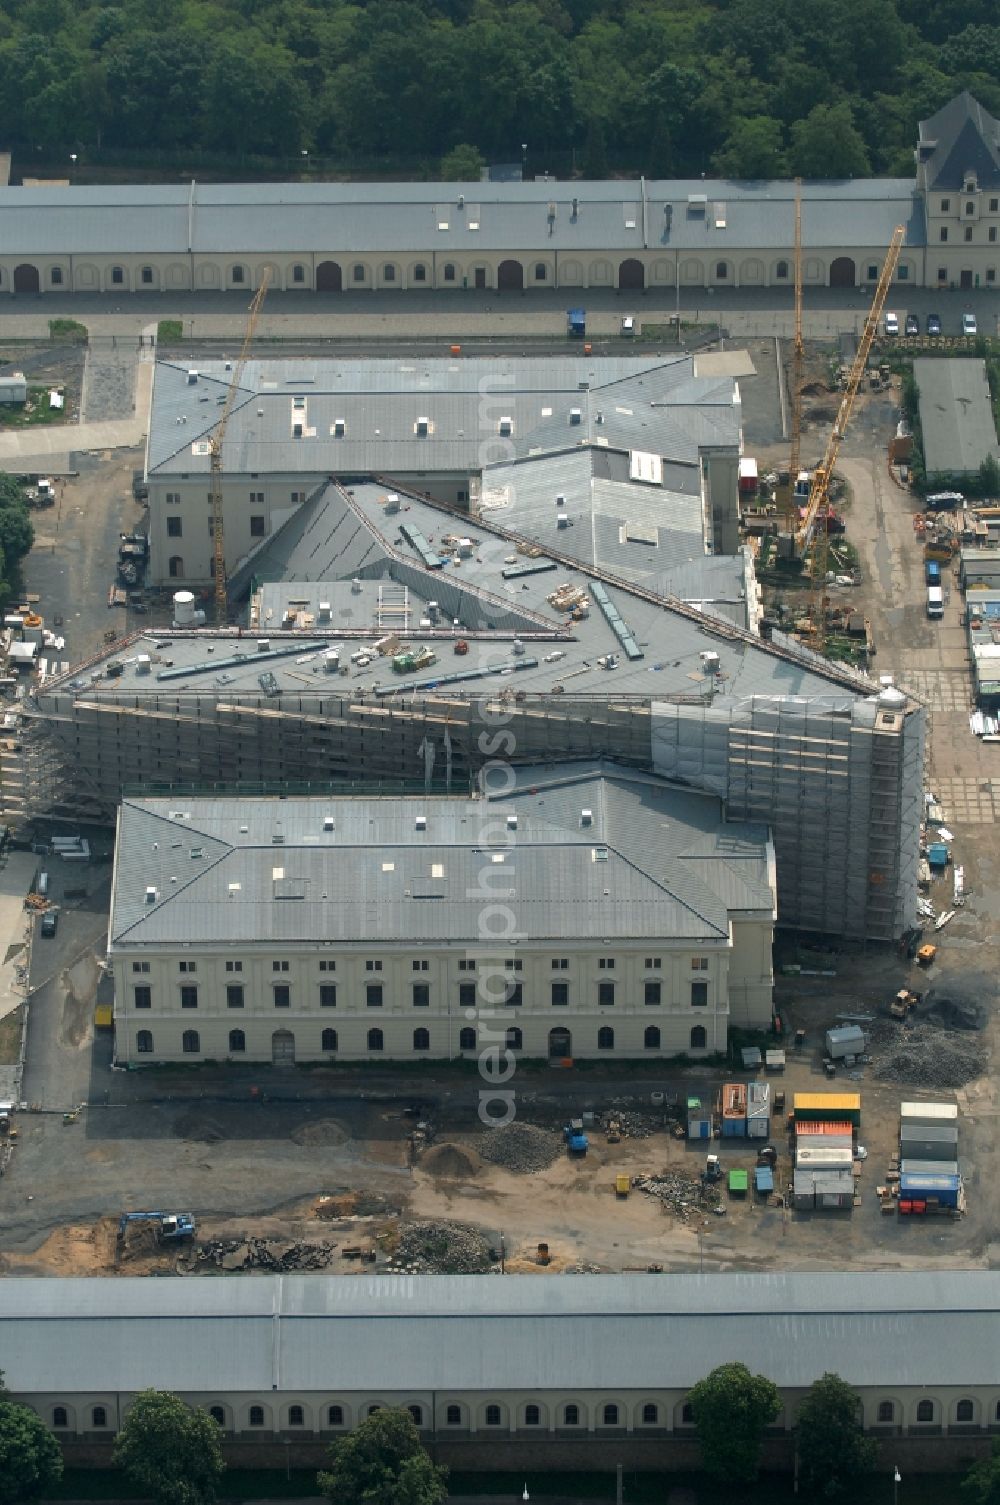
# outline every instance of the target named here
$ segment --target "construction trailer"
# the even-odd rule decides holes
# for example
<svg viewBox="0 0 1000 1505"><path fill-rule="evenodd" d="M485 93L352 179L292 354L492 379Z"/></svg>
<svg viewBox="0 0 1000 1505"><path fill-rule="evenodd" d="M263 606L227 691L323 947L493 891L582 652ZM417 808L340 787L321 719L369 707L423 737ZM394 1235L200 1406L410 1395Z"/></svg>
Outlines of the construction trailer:
<svg viewBox="0 0 1000 1505"><path fill-rule="evenodd" d="M825 1047L827 1056L834 1060L841 1060L849 1056L857 1056L864 1053L866 1046L866 1038L863 1030L858 1025L848 1025L827 1030L825 1034Z"/></svg>
<svg viewBox="0 0 1000 1505"><path fill-rule="evenodd" d="M958 1118L958 1106L954 1103L907 1101L900 1105L900 1126L957 1126Z"/></svg>
<svg viewBox="0 0 1000 1505"><path fill-rule="evenodd" d="M758 1139L767 1139L770 1131L771 1105L771 1091L770 1084L766 1082L752 1082L748 1084L746 1114L746 1133L749 1138Z"/></svg>
<svg viewBox="0 0 1000 1505"><path fill-rule="evenodd" d="M845 1210L853 1207L855 1192L854 1178L852 1170L806 1169L795 1169L793 1175L793 1203L797 1210Z"/></svg>
<svg viewBox="0 0 1000 1505"><path fill-rule="evenodd" d="M847 1122L855 1129L860 1128L861 1116L861 1097L859 1093L795 1093L793 1097L793 1117L796 1128L800 1122Z"/></svg>
<svg viewBox="0 0 1000 1505"><path fill-rule="evenodd" d="M747 1132L747 1085L741 1082L736 1083L727 1083L722 1086L720 1097L720 1107L721 1133L724 1138L745 1137Z"/></svg>
<svg viewBox="0 0 1000 1505"><path fill-rule="evenodd" d="M825 1142L808 1142L796 1145L795 1166L797 1170L833 1171L850 1170L853 1164L853 1146L851 1142L832 1144Z"/></svg>
<svg viewBox="0 0 1000 1505"><path fill-rule="evenodd" d="M958 1161L914 1159L907 1158L900 1161L900 1175L923 1176L959 1175L960 1169Z"/></svg>
<svg viewBox="0 0 1000 1505"><path fill-rule="evenodd" d="M950 1125L933 1125L903 1126L900 1135L900 1148L901 1158L914 1158L926 1160L957 1160L958 1128Z"/></svg>
<svg viewBox="0 0 1000 1505"><path fill-rule="evenodd" d="M916 1214L943 1209L950 1211L960 1210L963 1199L963 1188L961 1176L953 1173L943 1174L900 1174L898 1210L901 1215Z"/></svg>

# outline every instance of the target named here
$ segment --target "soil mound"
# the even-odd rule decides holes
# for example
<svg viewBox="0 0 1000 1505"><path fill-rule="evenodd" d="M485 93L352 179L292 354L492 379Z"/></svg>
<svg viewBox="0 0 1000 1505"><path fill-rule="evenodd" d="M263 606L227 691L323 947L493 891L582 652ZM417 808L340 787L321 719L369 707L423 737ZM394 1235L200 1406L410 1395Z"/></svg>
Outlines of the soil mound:
<svg viewBox="0 0 1000 1505"><path fill-rule="evenodd" d="M421 1158L421 1167L436 1177L444 1178L467 1179L476 1176L482 1167L481 1157L473 1150L451 1142L444 1142L430 1148Z"/></svg>
<svg viewBox="0 0 1000 1505"><path fill-rule="evenodd" d="M346 1143L351 1136L344 1125L333 1119L325 1119L301 1125L292 1131L289 1137L296 1143L302 1146L338 1146Z"/></svg>

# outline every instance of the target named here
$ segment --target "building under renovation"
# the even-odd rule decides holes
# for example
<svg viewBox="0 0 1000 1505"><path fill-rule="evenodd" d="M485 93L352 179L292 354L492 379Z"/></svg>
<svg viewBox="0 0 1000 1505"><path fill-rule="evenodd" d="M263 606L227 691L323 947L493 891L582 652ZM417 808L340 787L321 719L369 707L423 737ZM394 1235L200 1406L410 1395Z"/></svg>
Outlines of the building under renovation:
<svg viewBox="0 0 1000 1505"><path fill-rule="evenodd" d="M253 560L249 628L196 630L190 594L178 597L176 629L145 632L34 688L24 702L19 749L4 762L3 792L10 818L55 807L111 821L123 791L322 791L351 780L375 792L415 784L430 791L470 791L487 762L554 763L603 756L721 798L728 818L768 824L776 853L779 924L852 937L894 938L915 921L925 712L908 698L808 652L779 633L756 635L756 584L748 555L684 561L664 522L635 536L610 522L599 550L595 524L526 535L402 491L359 480L352 488L330 482L288 519Z"/></svg>

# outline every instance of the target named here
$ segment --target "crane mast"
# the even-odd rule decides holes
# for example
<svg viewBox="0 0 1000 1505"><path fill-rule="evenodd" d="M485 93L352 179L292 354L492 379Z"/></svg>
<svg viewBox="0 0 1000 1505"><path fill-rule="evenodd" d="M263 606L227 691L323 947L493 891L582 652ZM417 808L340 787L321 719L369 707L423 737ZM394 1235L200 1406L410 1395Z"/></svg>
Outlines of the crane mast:
<svg viewBox="0 0 1000 1505"><path fill-rule="evenodd" d="M210 441L210 467L213 534L214 588L217 623L222 624L226 618L228 604L225 559L222 483L222 454L226 431L247 360L250 354L257 323L271 279L271 267L265 267L259 287L249 307L244 337L240 353L232 374L221 416Z"/></svg>
<svg viewBox="0 0 1000 1505"><path fill-rule="evenodd" d="M879 322L896 269L905 234L905 226L895 228L880 274L871 306L866 317L861 337L823 458L813 474L805 514L795 534L795 552L801 558L813 541L818 516L823 512L822 524L811 561L813 638L812 645L819 652L824 651L826 635L824 592L827 571L829 494L834 468L877 331Z"/></svg>
<svg viewBox="0 0 1000 1505"><path fill-rule="evenodd" d="M804 351L802 331L802 224L801 177L795 180L794 261L794 329L791 404L791 447L790 451L788 515L797 521L796 500L796 485L800 467L801 431L801 406L804 360Z"/></svg>

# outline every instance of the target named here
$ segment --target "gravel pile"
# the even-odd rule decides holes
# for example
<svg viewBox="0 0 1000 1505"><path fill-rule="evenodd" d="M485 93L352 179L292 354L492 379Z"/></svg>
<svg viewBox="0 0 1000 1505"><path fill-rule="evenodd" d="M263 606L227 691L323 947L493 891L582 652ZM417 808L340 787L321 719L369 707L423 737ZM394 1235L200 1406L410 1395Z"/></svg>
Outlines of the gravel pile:
<svg viewBox="0 0 1000 1505"><path fill-rule="evenodd" d="M985 1052L981 1041L970 1033L954 1033L928 1025L915 1025L907 1030L898 1032L894 1039L881 1042L876 1049L875 1075L877 1079L931 1088L946 1089L960 1087L980 1076L985 1068Z"/></svg>
<svg viewBox="0 0 1000 1505"><path fill-rule="evenodd" d="M562 1151L562 1137L550 1131L517 1121L505 1127L487 1131L478 1143L478 1151L483 1160L518 1173L537 1172L552 1164Z"/></svg>
<svg viewBox="0 0 1000 1505"><path fill-rule="evenodd" d="M397 1248L387 1268L391 1272L420 1273L488 1273L495 1262L489 1242L480 1230L470 1226L446 1222L420 1222L407 1225L402 1230Z"/></svg>

